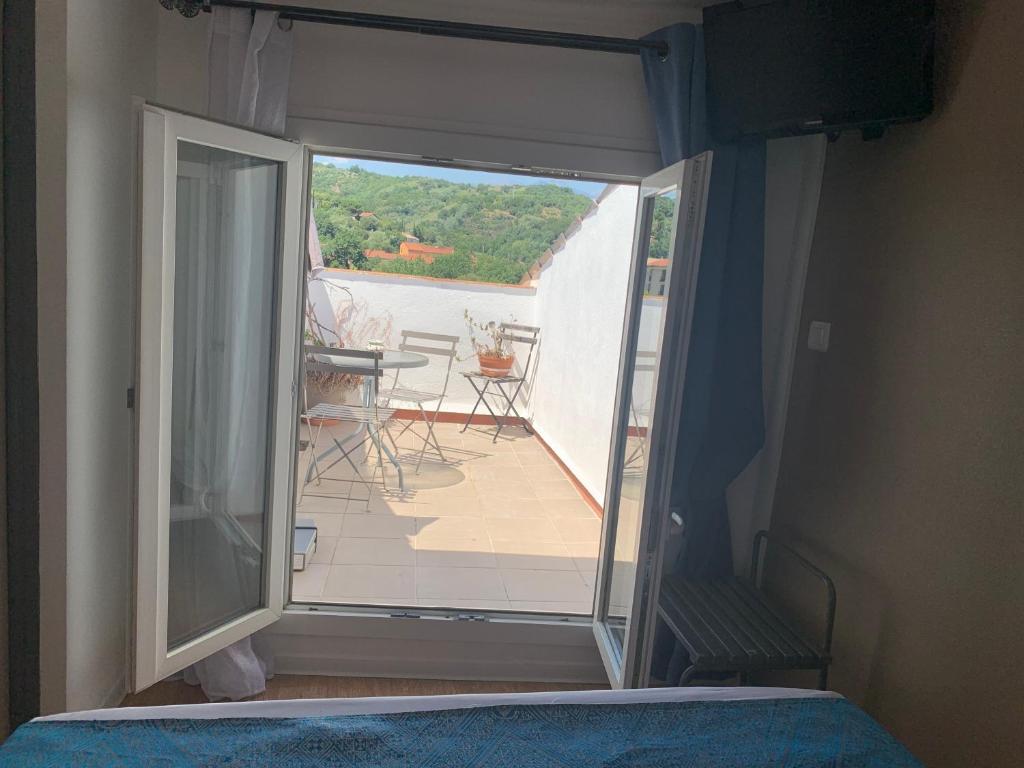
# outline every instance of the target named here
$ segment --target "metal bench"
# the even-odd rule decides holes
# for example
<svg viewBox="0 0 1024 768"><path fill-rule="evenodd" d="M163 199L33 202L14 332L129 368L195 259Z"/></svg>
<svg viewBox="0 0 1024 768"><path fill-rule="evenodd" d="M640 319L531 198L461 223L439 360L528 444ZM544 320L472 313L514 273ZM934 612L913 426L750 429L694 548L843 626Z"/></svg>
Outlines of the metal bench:
<svg viewBox="0 0 1024 768"><path fill-rule="evenodd" d="M664 579L660 592L658 614L687 651L690 661L679 681L680 686L686 685L699 672L735 672L743 679L748 672L767 670L806 669L819 670L818 688L825 691L831 656L831 647L836 601L835 585L827 575L790 547L773 540L771 544L824 583L827 595L824 639L820 647L807 641L794 629L784 614L771 605L760 587L763 576L763 551L768 539L768 531L759 531L755 537L752 558L751 579L692 580L669 576Z"/></svg>

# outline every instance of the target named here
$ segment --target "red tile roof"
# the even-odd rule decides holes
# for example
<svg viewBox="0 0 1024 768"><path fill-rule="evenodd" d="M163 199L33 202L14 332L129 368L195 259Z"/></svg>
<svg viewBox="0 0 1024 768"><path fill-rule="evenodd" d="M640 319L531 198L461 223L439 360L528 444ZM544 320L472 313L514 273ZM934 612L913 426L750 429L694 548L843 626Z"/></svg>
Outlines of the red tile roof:
<svg viewBox="0 0 1024 768"><path fill-rule="evenodd" d="M426 245L421 243L405 242L401 242L399 251L400 255L414 258L429 255L449 255L454 253L454 247L436 246Z"/></svg>

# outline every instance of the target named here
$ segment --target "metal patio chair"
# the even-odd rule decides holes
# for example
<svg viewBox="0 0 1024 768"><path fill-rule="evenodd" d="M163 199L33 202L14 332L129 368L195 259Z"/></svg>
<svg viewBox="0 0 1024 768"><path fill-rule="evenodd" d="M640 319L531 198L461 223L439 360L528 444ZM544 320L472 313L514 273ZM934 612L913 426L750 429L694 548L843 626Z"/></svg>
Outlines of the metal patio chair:
<svg viewBox="0 0 1024 768"><path fill-rule="evenodd" d="M510 323L502 323L499 329L502 340L511 343L528 345L529 349L526 360L518 375L512 374L495 378L479 372L464 372L463 374L473 387L479 397L460 432L465 432L470 425L481 402L495 421L496 430L491 442L496 441L510 414L514 414L528 434L532 435L533 431L525 419L519 413L514 404L524 385L530 372L530 363L539 340L540 327ZM497 415L486 398L492 384L497 395L504 399L507 404L501 417Z"/></svg>
<svg viewBox="0 0 1024 768"><path fill-rule="evenodd" d="M630 427L635 433L636 443L624 462L624 467L632 467L639 459L640 467L646 466L646 446L648 423L651 412L649 402L637 405L635 398L631 396L629 406ZM653 373L656 368L655 364L657 353L653 351L637 351L635 358L633 386L635 387L637 373Z"/></svg>
<svg viewBox="0 0 1024 768"><path fill-rule="evenodd" d="M364 382L363 404L359 405L320 403L309 408L306 387L303 388L302 420L306 423L309 433L310 464L307 469L303 490L315 473L316 485L320 484L322 473L342 461L346 461L359 481L371 487L377 471L381 471L381 482L387 487L383 463L383 447L381 443L381 433L394 413L394 409L380 406L375 395L376 383L380 381L382 351L326 347L305 344L304 371L309 372L339 373L372 378ZM334 446L318 456L317 444L324 427L335 422L358 424L365 428L365 433L356 432L341 439L331 434ZM363 446L368 440L373 444L377 453L373 476L368 481L352 458L352 454ZM335 450L341 455L321 470L320 462ZM348 363L340 364L329 362L331 358L347 359ZM399 484L403 484L399 467Z"/></svg>
<svg viewBox="0 0 1024 768"><path fill-rule="evenodd" d="M408 431L422 440L415 471L418 473L428 446L437 453L441 461L446 461L434 431L434 426L446 395L453 363L456 357L456 348L460 338L456 336L408 330L403 330L399 350L446 359L444 377L437 392L434 388L422 389L399 386L399 379L401 371L397 368L391 387L380 392L379 399L389 409L395 402L413 404L419 409L420 418L426 425L426 435L420 435L413 427L415 420L407 420L396 438L385 424L385 431L397 455L399 451L396 440ZM429 413L424 406L437 403Z"/></svg>

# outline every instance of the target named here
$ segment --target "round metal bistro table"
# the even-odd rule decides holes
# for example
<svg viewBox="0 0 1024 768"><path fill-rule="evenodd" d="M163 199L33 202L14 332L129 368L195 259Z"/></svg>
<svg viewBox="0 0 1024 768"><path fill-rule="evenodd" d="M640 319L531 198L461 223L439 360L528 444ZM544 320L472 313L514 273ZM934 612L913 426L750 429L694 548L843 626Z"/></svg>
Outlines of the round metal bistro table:
<svg viewBox="0 0 1024 768"><path fill-rule="evenodd" d="M377 397L378 383L372 373L372 365L365 360L356 358L323 354L318 356L322 362L336 369L340 373L350 373L363 376L363 406L370 407ZM384 350L377 367L381 370L390 370L425 367L429 362L429 358L424 354L398 350ZM372 430L368 436L394 467L399 477L399 490L405 492L404 479L401 466L397 457ZM321 456L317 456L318 463L337 450L342 450L341 446L333 445L327 448ZM361 434L362 430L346 438L345 442L355 439ZM309 482L309 471L305 482Z"/></svg>

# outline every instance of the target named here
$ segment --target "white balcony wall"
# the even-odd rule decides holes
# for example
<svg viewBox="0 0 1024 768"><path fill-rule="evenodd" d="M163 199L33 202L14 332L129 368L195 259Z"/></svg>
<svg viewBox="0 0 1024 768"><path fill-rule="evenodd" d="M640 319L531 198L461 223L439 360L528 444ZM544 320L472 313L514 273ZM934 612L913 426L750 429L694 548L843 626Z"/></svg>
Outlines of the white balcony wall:
<svg viewBox="0 0 1024 768"><path fill-rule="evenodd" d="M542 331L537 373L530 396L533 423L542 437L596 500L603 501L615 397L637 196L637 187L623 185L612 188L592 213L543 268L538 282L535 318Z"/></svg>
<svg viewBox="0 0 1024 768"><path fill-rule="evenodd" d="M402 329L458 336L460 341L443 409L448 412L469 413L476 399L475 392L460 372L479 370L463 315L467 310L478 321L513 321L528 325L535 325L536 289L527 287L441 280L399 275L331 269L325 269L318 274L323 285L312 284L310 294L321 322L329 325L331 318L323 314L323 297L329 296L334 312L342 309L349 300L348 295L336 288L348 289L356 305L356 319L346 344L363 346L368 341L378 337L393 348L400 342ZM400 377L401 386L439 392L444 378L446 360L434 356L427 367L401 370ZM390 327L390 333L385 336L377 331L383 323ZM385 375L385 387L392 381L392 373Z"/></svg>

